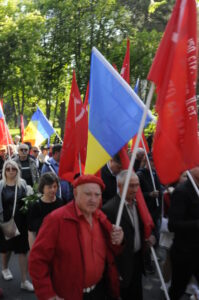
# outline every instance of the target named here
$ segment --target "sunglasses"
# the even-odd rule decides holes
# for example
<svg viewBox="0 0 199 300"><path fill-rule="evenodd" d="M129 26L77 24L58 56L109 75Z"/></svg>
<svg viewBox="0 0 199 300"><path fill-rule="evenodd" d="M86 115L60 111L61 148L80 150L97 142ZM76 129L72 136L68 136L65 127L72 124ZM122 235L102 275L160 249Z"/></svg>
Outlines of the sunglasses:
<svg viewBox="0 0 199 300"><path fill-rule="evenodd" d="M12 171L14 172L18 170L17 169L13 167L9 167L5 169L5 170L9 172Z"/></svg>
<svg viewBox="0 0 199 300"><path fill-rule="evenodd" d="M27 149L23 148L25 149L20 149L21 152L27 152L29 150Z"/></svg>
<svg viewBox="0 0 199 300"><path fill-rule="evenodd" d="M33 150L34 153L39 153L39 151L37 150Z"/></svg>

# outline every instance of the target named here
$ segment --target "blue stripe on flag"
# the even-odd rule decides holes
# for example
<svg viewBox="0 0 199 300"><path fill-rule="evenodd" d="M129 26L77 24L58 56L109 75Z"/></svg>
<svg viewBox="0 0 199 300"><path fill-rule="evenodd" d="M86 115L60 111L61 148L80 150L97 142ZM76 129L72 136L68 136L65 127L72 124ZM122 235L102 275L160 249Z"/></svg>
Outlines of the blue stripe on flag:
<svg viewBox="0 0 199 300"><path fill-rule="evenodd" d="M89 119L89 130L107 152L112 156L120 150L133 136L137 134L144 108L144 104L120 75L105 59L95 47L92 51L91 64L89 99L90 104ZM151 121L153 117L149 111L145 125L146 125Z"/></svg>
<svg viewBox="0 0 199 300"><path fill-rule="evenodd" d="M52 135L55 131L53 127L51 125L47 119L44 115L42 111L38 108L37 109L37 110L33 115L31 119L31 121L38 121L37 129L44 138L47 138Z"/></svg>

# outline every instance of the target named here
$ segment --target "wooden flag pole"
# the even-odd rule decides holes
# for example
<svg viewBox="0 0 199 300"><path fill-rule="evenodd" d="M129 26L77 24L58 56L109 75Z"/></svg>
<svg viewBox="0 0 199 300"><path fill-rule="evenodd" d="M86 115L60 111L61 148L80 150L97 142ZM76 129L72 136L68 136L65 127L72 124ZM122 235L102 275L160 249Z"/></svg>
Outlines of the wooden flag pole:
<svg viewBox="0 0 199 300"><path fill-rule="evenodd" d="M152 83L150 88L146 103L146 105L144 109L137 137L135 144L134 150L132 154L131 160L129 166L127 176L125 181L119 208L117 217L116 222L116 226L119 226L121 219L122 214L125 201L129 183L135 160L136 154L140 140L141 136L143 130L147 115L148 110L149 110L155 87L153 83Z"/></svg>

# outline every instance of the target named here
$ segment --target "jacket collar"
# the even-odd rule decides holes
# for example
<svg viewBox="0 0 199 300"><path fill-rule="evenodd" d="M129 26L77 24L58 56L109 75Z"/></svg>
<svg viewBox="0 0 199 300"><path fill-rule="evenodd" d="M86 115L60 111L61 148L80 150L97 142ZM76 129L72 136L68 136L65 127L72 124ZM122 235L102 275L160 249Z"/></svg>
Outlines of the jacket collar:
<svg viewBox="0 0 199 300"><path fill-rule="evenodd" d="M65 219L72 220L76 222L79 222L79 219L75 203L75 200L72 200L71 202L66 205L65 204L65 209L63 214L63 218ZM106 217L102 212L101 210L97 209L95 213L96 218L100 219L101 223L102 222L106 219Z"/></svg>

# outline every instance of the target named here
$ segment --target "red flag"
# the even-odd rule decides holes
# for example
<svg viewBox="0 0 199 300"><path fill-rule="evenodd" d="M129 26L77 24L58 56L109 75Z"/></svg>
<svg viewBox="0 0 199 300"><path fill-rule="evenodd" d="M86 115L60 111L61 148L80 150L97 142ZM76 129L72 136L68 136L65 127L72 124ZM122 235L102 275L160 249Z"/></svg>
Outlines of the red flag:
<svg viewBox="0 0 199 300"><path fill-rule="evenodd" d="M144 226L144 233L145 239L148 239L151 234L152 229L154 228L154 224L151 216L148 209L146 204L142 193L141 188L139 188L139 189L136 196L138 210L142 221ZM127 153L124 148L122 148L119 153L122 166L123 169L128 169L128 168L130 161Z"/></svg>
<svg viewBox="0 0 199 300"><path fill-rule="evenodd" d="M156 107L158 114L158 121L154 139L153 150L154 161L157 172L162 183L166 184L177 181L182 172L199 164L199 151L197 133L197 117L196 94L197 64L197 39L196 30L197 26L196 15L196 0L177 0L176 4L160 45L149 73L148 78L156 84L158 97Z"/></svg>
<svg viewBox="0 0 199 300"><path fill-rule="evenodd" d="M3 112L2 102L1 100L0 107L0 145L4 145L13 144L13 141L8 129L7 125L5 121L4 113Z"/></svg>
<svg viewBox="0 0 199 300"><path fill-rule="evenodd" d="M128 38L127 41L127 47L125 57L124 59L122 68L120 74L127 82L129 85L130 83L130 42Z"/></svg>
<svg viewBox="0 0 199 300"><path fill-rule="evenodd" d="M88 115L88 109L89 105L88 101L89 95L89 83L88 81L87 88L85 98L84 104L83 105Z"/></svg>
<svg viewBox="0 0 199 300"><path fill-rule="evenodd" d="M143 133L142 132L142 140L141 141L140 139L139 146L137 147L145 149L144 148L142 142L143 139L143 142L147 153L150 151L149 148L147 141ZM132 140L131 152L133 152L133 151L135 144L137 136L137 134Z"/></svg>
<svg viewBox="0 0 199 300"><path fill-rule="evenodd" d="M129 85L130 83L130 42L128 38L127 40L127 46L126 53L124 59L122 68L120 74ZM124 149L128 150L128 145L127 143L124 147ZM117 70L116 64L115 66L114 64L114 68Z"/></svg>
<svg viewBox="0 0 199 300"><path fill-rule="evenodd" d="M20 118L20 123L21 137L21 142L23 142L24 134L24 123L23 116L21 113Z"/></svg>
<svg viewBox="0 0 199 300"><path fill-rule="evenodd" d="M87 118L87 114L82 102L78 87L76 81L75 72L73 72L73 78L70 97L68 111L66 121L64 138L61 156L59 170L59 174L60 178L70 181L74 179L75 174L80 173L79 158L81 159L81 168L83 168L85 163L86 157L85 144L87 141L88 123Z"/></svg>

